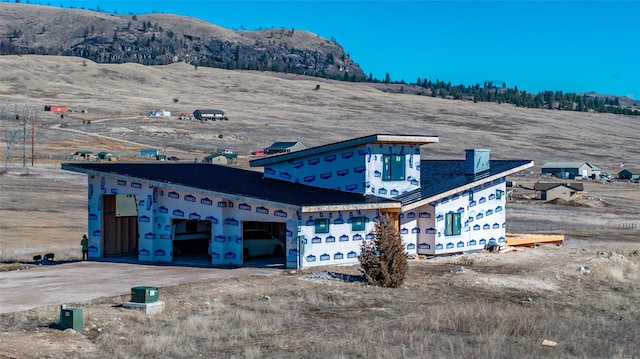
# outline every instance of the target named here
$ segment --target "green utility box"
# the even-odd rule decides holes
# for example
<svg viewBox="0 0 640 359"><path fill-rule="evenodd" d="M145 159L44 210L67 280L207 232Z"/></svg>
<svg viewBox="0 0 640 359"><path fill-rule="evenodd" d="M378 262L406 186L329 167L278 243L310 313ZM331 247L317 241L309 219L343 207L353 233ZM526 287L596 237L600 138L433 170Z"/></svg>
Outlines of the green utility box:
<svg viewBox="0 0 640 359"><path fill-rule="evenodd" d="M82 309L76 308L67 308L65 306L61 308L60 317L60 321L59 325L61 330L69 329L70 328L78 332L81 332L83 328L83 313Z"/></svg>
<svg viewBox="0 0 640 359"><path fill-rule="evenodd" d="M140 286L131 288L131 302L140 303L153 303L158 301L159 295L158 287Z"/></svg>

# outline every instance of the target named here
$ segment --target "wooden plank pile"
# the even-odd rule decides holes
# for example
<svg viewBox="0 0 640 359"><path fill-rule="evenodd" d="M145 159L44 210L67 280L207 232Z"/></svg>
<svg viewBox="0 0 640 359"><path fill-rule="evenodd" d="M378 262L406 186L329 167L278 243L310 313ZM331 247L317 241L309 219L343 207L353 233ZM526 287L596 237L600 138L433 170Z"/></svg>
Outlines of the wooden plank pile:
<svg viewBox="0 0 640 359"><path fill-rule="evenodd" d="M505 242L507 246L518 246L535 247L540 244L554 244L559 246L562 245L564 239L564 235L556 235L534 234L517 234L507 233L506 235Z"/></svg>

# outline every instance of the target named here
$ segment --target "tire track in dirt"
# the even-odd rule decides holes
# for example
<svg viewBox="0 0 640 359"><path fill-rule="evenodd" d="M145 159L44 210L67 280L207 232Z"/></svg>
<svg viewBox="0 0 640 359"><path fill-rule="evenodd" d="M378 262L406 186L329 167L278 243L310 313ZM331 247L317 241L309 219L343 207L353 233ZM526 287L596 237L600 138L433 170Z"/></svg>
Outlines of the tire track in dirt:
<svg viewBox="0 0 640 359"><path fill-rule="evenodd" d="M94 133L87 132L74 129L66 128L61 127L60 124L55 124L50 127L50 129L65 131L81 134L94 137L106 139L111 141L125 143L137 146L145 147L149 147L148 145L137 142L126 140Z"/></svg>
<svg viewBox="0 0 640 359"><path fill-rule="evenodd" d="M151 145L133 141L121 139L109 136L73 129L61 127L61 124L55 124L50 127L50 129L57 130L65 131L103 139L111 141L123 143L136 146L145 147L155 147ZM103 122L117 120L121 120L132 119L130 118L112 118L108 119L91 120L94 123L99 122ZM166 150L169 150L173 152L182 153L188 154L190 152L180 149L167 147Z"/></svg>

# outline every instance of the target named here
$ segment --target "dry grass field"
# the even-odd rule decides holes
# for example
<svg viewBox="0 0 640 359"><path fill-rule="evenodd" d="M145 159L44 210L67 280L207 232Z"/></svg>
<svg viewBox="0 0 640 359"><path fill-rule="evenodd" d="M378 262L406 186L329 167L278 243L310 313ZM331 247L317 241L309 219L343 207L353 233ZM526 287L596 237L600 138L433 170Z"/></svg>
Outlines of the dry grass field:
<svg viewBox="0 0 640 359"><path fill-rule="evenodd" d="M398 133L438 135L441 143L427 146L423 153L430 158L463 158L465 148L490 148L492 158L534 159L536 167L512 179L525 188L515 188L515 201L507 205L507 221L516 228L532 228L540 232L565 233L564 247L546 246L507 253L482 253L411 261L408 282L399 289L372 288L339 274L358 274L357 266L326 268L301 272L281 271L276 274L190 281L161 288L160 299L167 303L163 313L148 317L120 307L130 296L113 280L102 284L113 293L67 304L84 309L84 331L57 330L58 305L35 306L31 309L0 314L0 358L161 358L172 357L277 358L293 355L306 358L637 358L640 354L636 341L640 334L640 239L637 230L617 230L619 224L640 224L640 186L634 183L586 181L584 200L579 206L558 205L532 200L533 192L525 189L540 179L539 166L547 161L587 161L614 175L623 161L631 168L640 168L640 119L634 117L515 108L509 105L473 103L382 92L366 85L268 73L229 71L190 66L184 63L155 67L98 64L78 58L27 56L0 56L0 104L25 104L37 107L33 167L22 168L22 153L9 152L8 171L0 174L0 258L3 270L27 270L44 284L24 287L24 302L37 302L38 297L64 298L64 288L41 290L58 266L81 270L79 240L86 229L86 176L60 171L60 163L76 150L107 151L120 154L122 160L137 160L139 148L158 147L187 161L224 147L240 154L240 165L246 165L251 151L278 141L300 141L308 147L375 133ZM195 122L145 117L147 111L161 107L176 114L202 108L220 108L231 118L222 122ZM54 251L61 265L33 268L31 256ZM84 111L59 116L42 110L47 103ZM0 272L0 308L3 286L14 277L8 272ZM0 158L6 158L6 136L0 142ZM555 347L542 346L545 339L558 343ZM102 270L100 263L91 263L94 271Z"/></svg>

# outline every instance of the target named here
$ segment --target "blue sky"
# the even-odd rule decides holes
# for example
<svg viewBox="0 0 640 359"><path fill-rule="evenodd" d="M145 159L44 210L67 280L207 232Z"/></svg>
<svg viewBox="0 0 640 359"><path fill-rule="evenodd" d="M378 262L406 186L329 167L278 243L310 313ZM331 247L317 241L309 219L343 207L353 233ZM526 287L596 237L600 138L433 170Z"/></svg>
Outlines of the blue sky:
<svg viewBox="0 0 640 359"><path fill-rule="evenodd" d="M30 2L57 6L95 9L118 14L161 12L196 17L226 28L251 30L261 28L281 27L310 31L323 37L337 40L365 72L383 80L388 72L394 81L415 82L418 77L467 85L492 81L535 93L546 90L559 90L578 93L591 91L640 99L640 1L375 1L301 1L221 1L105 0L101 1L31 0Z"/></svg>

